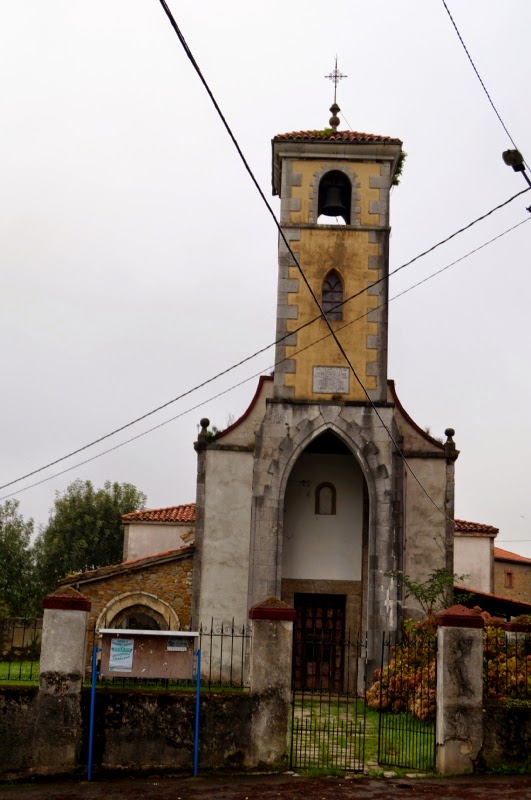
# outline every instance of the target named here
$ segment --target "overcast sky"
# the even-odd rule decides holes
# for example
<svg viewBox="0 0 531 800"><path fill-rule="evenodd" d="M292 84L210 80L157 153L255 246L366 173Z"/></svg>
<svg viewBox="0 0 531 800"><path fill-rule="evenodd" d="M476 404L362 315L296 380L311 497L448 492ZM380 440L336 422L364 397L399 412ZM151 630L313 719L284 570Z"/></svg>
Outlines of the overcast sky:
<svg viewBox="0 0 531 800"><path fill-rule="evenodd" d="M277 269L277 233L157 0L46 0L0 3L0 230L1 264L0 335L2 360L0 484L11 481L105 434L186 391L274 340ZM408 156L401 185L391 193L391 270L526 187L523 178L502 163L501 152L512 146L473 72L440 0L301 2L219 0L173 3L171 8L264 190L270 195L271 137L279 132L326 127L333 93L325 78L338 54L339 68L348 75L337 90L346 128L401 138ZM530 459L531 449L531 375L529 363L530 222L390 304L389 371L403 405L417 423L442 437L447 426L456 428L456 517L498 525L498 545L531 557ZM56 493L76 479L131 481L147 494L149 507L194 501L197 421L206 415L219 427L245 410L255 390L255 379L213 401L208 398L273 365L272 350L108 441L0 493L2 497L103 451L204 401L204 405L131 444L17 495L24 515L45 523ZM531 5L528 0L448 0L449 6L493 100L518 147L531 160L531 115L529 110ZM391 297L530 216L531 191L390 280Z"/></svg>

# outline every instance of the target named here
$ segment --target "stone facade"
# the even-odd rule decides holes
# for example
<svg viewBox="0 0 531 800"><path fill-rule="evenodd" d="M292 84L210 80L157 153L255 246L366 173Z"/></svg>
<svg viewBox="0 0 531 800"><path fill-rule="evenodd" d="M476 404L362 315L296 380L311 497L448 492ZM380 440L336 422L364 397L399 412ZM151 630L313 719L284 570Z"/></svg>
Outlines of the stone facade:
<svg viewBox="0 0 531 800"><path fill-rule="evenodd" d="M500 548L495 548L494 569L494 593L500 596L531 603L531 560L521 556L514 554L514 558L505 557L503 558L496 554L500 552Z"/></svg>
<svg viewBox="0 0 531 800"><path fill-rule="evenodd" d="M371 657L375 656L382 632L398 629L401 619L418 613L389 572L400 569L421 582L438 566L453 570L454 463L458 454L449 428L446 444L432 438L408 417L387 377L389 194L402 146L398 139L349 132L336 136L317 132L281 135L273 140L273 189L281 199L278 265L277 344L274 377L262 377L250 407L238 422L211 438L205 418L195 447L198 455L194 557L190 607L191 555L183 578L183 560L166 564L144 558L141 570L125 566L75 582L93 601L92 623L109 628L129 604L149 606L160 621L196 628L204 621L242 625L250 607L272 595L299 606L319 595L335 609L344 634L368 632ZM170 535L172 529L145 525L146 521L168 524L191 520L164 516L158 511L130 515L126 551L146 554L146 548ZM319 305L329 273L335 272L343 301L339 320L320 313ZM336 179L344 224L319 224L333 207L324 198ZM334 511L315 509L318 487L327 486L334 494Z"/></svg>
<svg viewBox="0 0 531 800"><path fill-rule="evenodd" d="M152 616L162 629L176 630L189 628L191 619L191 595L193 560L193 548L189 547L182 552L157 556L81 574L75 578L69 578L61 582L77 588L90 600L91 608L88 624L88 638L87 659L90 660L94 638L95 628L116 627L121 615L133 609L141 609Z"/></svg>
<svg viewBox="0 0 531 800"><path fill-rule="evenodd" d="M401 148L399 140L349 133L335 137L313 132L278 136L273 141L273 189L281 198L278 264L277 343L274 379L262 378L252 404L240 420L210 440L205 419L196 447L198 454L196 544L192 621L213 616L219 620L243 619L249 607L272 595L294 604L318 595L338 609L344 633L368 632L370 657L374 657L382 632L399 628L401 618L419 613L409 599L406 604L397 582L386 573L400 569L422 582L437 567L453 568L454 464L458 454L449 428L446 443L435 440L412 421L397 398L393 382L387 380L389 192ZM320 182L338 174L338 186L351 186L342 199L351 203L342 216L347 224L320 224L317 215L324 206ZM326 320L314 300L321 300L325 280L332 269L340 278L343 292L342 319ZM321 485L331 486L338 504L327 517L315 508L314 496ZM330 332L329 324L341 343L343 354Z"/></svg>

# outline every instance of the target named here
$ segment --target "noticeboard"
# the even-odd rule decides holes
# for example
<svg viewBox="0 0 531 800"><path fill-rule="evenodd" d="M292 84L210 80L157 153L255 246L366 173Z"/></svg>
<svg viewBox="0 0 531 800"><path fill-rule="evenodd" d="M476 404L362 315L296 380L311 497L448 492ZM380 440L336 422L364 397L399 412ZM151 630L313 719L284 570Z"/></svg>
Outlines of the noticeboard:
<svg viewBox="0 0 531 800"><path fill-rule="evenodd" d="M103 629L99 631L102 637L102 650L100 672L103 677L121 677L176 679L191 679L193 675L193 662L198 634L194 632Z"/></svg>

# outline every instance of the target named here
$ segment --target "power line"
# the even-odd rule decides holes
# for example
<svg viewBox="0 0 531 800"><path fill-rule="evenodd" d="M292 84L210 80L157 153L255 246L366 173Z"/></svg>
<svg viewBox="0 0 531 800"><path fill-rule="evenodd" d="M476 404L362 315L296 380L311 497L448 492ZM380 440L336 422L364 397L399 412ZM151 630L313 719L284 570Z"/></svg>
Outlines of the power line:
<svg viewBox="0 0 531 800"><path fill-rule="evenodd" d="M290 332L197 385L166 402L80 447L44 465L0 486L0 490L33 476L94 446L138 423L200 389L251 360L294 333L298 332L323 316L321 307L302 270L279 224L271 207L259 185L215 99L164 0L159 0L165 11L186 52L202 82L234 144L252 180L275 223L320 312L317 316ZM526 188L445 238L365 288L345 299L343 305L357 297L441 246L510 203L530 188ZM368 394L341 346L338 340L335 340L344 357L367 397ZM333 335L332 327L328 324L331 335Z"/></svg>
<svg viewBox="0 0 531 800"><path fill-rule="evenodd" d="M157 413L206 386L255 358L292 335L299 332L320 319L322 315L318 314L292 331L279 338L182 393L145 413L78 448L0 486L1 490L20 482L64 461L110 438ZM366 287L349 296L339 303L334 308L342 306L363 294L386 279L395 275L399 272L432 252L510 203L531 189L527 188L517 193L435 244Z"/></svg>
<svg viewBox="0 0 531 800"><path fill-rule="evenodd" d="M312 298L327 326L340 352L359 385L380 422L385 429L397 453L401 458L405 466L421 490L432 504L446 519L450 519L443 509L438 506L421 482L407 461L391 431L386 424L355 369L323 310L319 301L289 243L286 236L245 157L232 131L204 77L198 65L165 0L159 0L183 48L214 106L224 126L236 149L245 168L272 218L281 238Z"/></svg>
<svg viewBox="0 0 531 800"><path fill-rule="evenodd" d="M271 207L261 189L201 72L194 58L176 24L165 2L160 0L184 48L213 103L262 199L271 215L320 312L316 317L272 343L266 346L176 397L102 436L74 450L67 454L0 486L0 490L6 488L74 456L138 423L198 390L254 358L292 334L311 324L323 316L321 307L285 237ZM426 255L495 212L530 189L525 189L510 198L407 262L372 284L374 286ZM330 331L345 359L377 414L380 417L368 394L327 320L326 320ZM343 304L369 290L369 286L345 299Z"/></svg>
<svg viewBox="0 0 531 800"><path fill-rule="evenodd" d="M146 430L112 447L97 454L92 457L17 490L0 498L0 502L63 475L114 451L147 435L182 417L245 384L262 374L265 370L261 370L213 396ZM375 308L371 309L353 320L338 328L338 332L366 317L370 312L388 304L430 280L511 232L525 223L531 221L531 216L527 218L506 230L447 265L390 298ZM329 337L329 333L319 339L290 354L289 359L309 349ZM281 359L267 369L276 367L288 359ZM510 541L526 541L524 540L506 540Z"/></svg>
<svg viewBox="0 0 531 800"><path fill-rule="evenodd" d="M0 502L65 474L93 461L145 436L186 415L206 404L226 394L262 374L262 370L253 375L207 399L152 427L126 440L83 461L77 463L67 468L26 486L0 498Z"/></svg>
<svg viewBox="0 0 531 800"><path fill-rule="evenodd" d="M371 313L385 306L441 274L457 264L508 234L524 224L531 221L531 217L528 217L480 245L431 274L412 285L380 304L370 309L366 312L355 319L336 328L336 332L340 332L346 328L367 316ZM302 349L304 350L328 338L330 334L325 334L322 338ZM343 303L338 303L330 309L333 310L343 305ZM299 350L289 356L290 358L303 351Z"/></svg>
<svg viewBox="0 0 531 800"><path fill-rule="evenodd" d="M499 544L508 543L523 542L527 542L531 541L531 539L523 539L509 540L505 539L496 543Z"/></svg>
<svg viewBox="0 0 531 800"><path fill-rule="evenodd" d="M517 146L492 99L482 78L466 45L454 19L445 0L441 0L455 30L461 44L478 79L487 97L489 102L504 130L516 150L518 150ZM528 167L530 166L525 162Z"/></svg>

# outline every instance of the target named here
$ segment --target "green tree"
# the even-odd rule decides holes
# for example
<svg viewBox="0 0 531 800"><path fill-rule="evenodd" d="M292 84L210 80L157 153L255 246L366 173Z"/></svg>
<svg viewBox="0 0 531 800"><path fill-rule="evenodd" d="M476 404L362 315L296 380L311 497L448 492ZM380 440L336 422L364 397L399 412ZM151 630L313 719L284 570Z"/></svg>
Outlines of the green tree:
<svg viewBox="0 0 531 800"><path fill-rule="evenodd" d="M103 488L96 489L90 481L76 480L62 493L57 493L48 523L41 531L36 540L34 550L41 595L43 596L54 588L57 580L69 574L121 562L124 533L120 515L145 508L146 496L131 484L106 481Z"/></svg>
<svg viewBox="0 0 531 800"><path fill-rule="evenodd" d="M461 582L466 579L468 575L456 575L443 568L439 568L431 572L425 582L416 582L409 576L401 571L391 570L386 572L385 575L396 579L405 588L405 599L412 596L416 599L426 616L431 617L438 611L446 607L452 595L454 583Z"/></svg>
<svg viewBox="0 0 531 800"><path fill-rule="evenodd" d="M4 504L0 504L0 617L32 616L35 612L33 594L33 560L30 542L34 527L32 519L25 521L18 510L19 502L14 500L7 500Z"/></svg>

